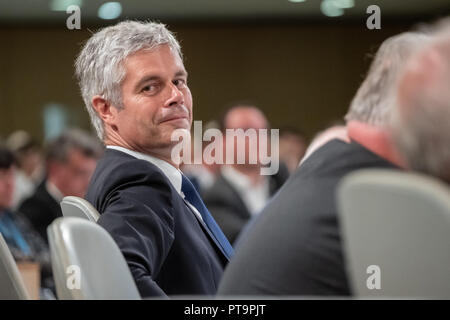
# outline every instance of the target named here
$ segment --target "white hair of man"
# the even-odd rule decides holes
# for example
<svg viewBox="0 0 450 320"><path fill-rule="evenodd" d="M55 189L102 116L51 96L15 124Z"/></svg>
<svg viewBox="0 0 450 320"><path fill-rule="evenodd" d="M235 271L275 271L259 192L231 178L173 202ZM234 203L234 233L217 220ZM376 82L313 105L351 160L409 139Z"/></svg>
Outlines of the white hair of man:
<svg viewBox="0 0 450 320"><path fill-rule="evenodd" d="M348 112L344 118L348 121L355 120L377 126L385 126L389 124L390 114L395 96L395 94L392 89L396 83L399 75L406 61L414 52L425 44L429 37L424 34L412 32L406 32L389 38L382 43L373 60L369 69L367 76L361 85L352 101Z"/></svg>
<svg viewBox="0 0 450 320"><path fill-rule="evenodd" d="M392 131L394 142L410 168L424 173L429 174L450 182L450 66L450 22L446 28L437 32L431 44L411 59L399 81L397 93L397 106L394 110L392 122Z"/></svg>
<svg viewBox="0 0 450 320"><path fill-rule="evenodd" d="M166 44L182 58L181 48L178 42L172 33L163 24L151 22L126 21L104 28L94 34L85 44L75 62L76 74L78 79L83 99L90 116L91 121L100 139L104 140L104 131L103 122L97 114L92 104L92 98L96 95L100 95L113 106L119 109L123 108L121 89L121 83L125 76L125 69L123 63L128 56L141 50L151 50L161 45Z"/></svg>

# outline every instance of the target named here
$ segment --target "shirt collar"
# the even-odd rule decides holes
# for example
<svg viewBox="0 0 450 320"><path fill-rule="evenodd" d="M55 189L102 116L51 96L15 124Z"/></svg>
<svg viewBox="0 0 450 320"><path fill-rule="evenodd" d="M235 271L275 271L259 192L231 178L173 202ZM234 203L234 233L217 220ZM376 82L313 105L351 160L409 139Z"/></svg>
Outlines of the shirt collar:
<svg viewBox="0 0 450 320"><path fill-rule="evenodd" d="M222 175L236 188L240 190L245 190L252 187L252 183L248 177L232 167L227 165L223 166L222 165L221 171Z"/></svg>
<svg viewBox="0 0 450 320"><path fill-rule="evenodd" d="M46 188L48 192L58 203L61 202L64 197L63 193L51 182L48 179L46 182Z"/></svg>
<svg viewBox="0 0 450 320"><path fill-rule="evenodd" d="M164 174L168 178L170 182L177 192L181 195L181 191L182 181L181 171L173 166L169 163L165 161L152 156L135 151L122 147L109 145L105 148L115 150L123 152L132 156L138 159L144 160L149 162L158 167Z"/></svg>

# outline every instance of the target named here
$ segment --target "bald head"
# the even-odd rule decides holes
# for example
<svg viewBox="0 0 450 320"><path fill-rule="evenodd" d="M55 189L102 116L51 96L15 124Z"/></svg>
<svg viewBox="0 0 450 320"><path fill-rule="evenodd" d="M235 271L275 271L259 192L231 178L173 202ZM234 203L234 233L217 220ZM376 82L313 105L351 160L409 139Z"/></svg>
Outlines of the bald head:
<svg viewBox="0 0 450 320"><path fill-rule="evenodd" d="M226 114L224 120L224 127L228 129L236 129L241 128L245 130L250 128L257 129L264 129L268 128L268 122L262 111L255 107L251 106L236 106L229 110Z"/></svg>
<svg viewBox="0 0 450 320"><path fill-rule="evenodd" d="M392 128L394 141L398 149L411 169L423 172L440 178L450 183L450 41L450 25L448 25L434 34L433 41L425 48L412 57L406 66L399 80L397 88L397 105L394 115Z"/></svg>

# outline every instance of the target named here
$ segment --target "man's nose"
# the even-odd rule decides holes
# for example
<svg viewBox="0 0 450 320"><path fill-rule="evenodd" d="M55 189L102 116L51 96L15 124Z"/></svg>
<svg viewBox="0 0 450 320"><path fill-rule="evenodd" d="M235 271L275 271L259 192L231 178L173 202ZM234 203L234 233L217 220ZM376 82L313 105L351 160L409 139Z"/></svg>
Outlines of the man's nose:
<svg viewBox="0 0 450 320"><path fill-rule="evenodd" d="M171 83L169 87L170 93L168 100L167 100L165 105L168 107L171 107L181 105L184 103L184 95L183 93L175 84Z"/></svg>

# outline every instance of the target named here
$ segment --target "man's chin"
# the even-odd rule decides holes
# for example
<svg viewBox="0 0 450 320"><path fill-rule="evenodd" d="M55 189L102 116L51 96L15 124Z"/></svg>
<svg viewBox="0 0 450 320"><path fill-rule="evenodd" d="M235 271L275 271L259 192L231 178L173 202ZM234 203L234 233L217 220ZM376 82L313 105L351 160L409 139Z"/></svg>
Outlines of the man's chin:
<svg viewBox="0 0 450 320"><path fill-rule="evenodd" d="M178 118L176 119L168 120L163 122L162 125L167 125L172 127L175 129L183 129L190 130L191 124L191 123L188 119L184 118Z"/></svg>

